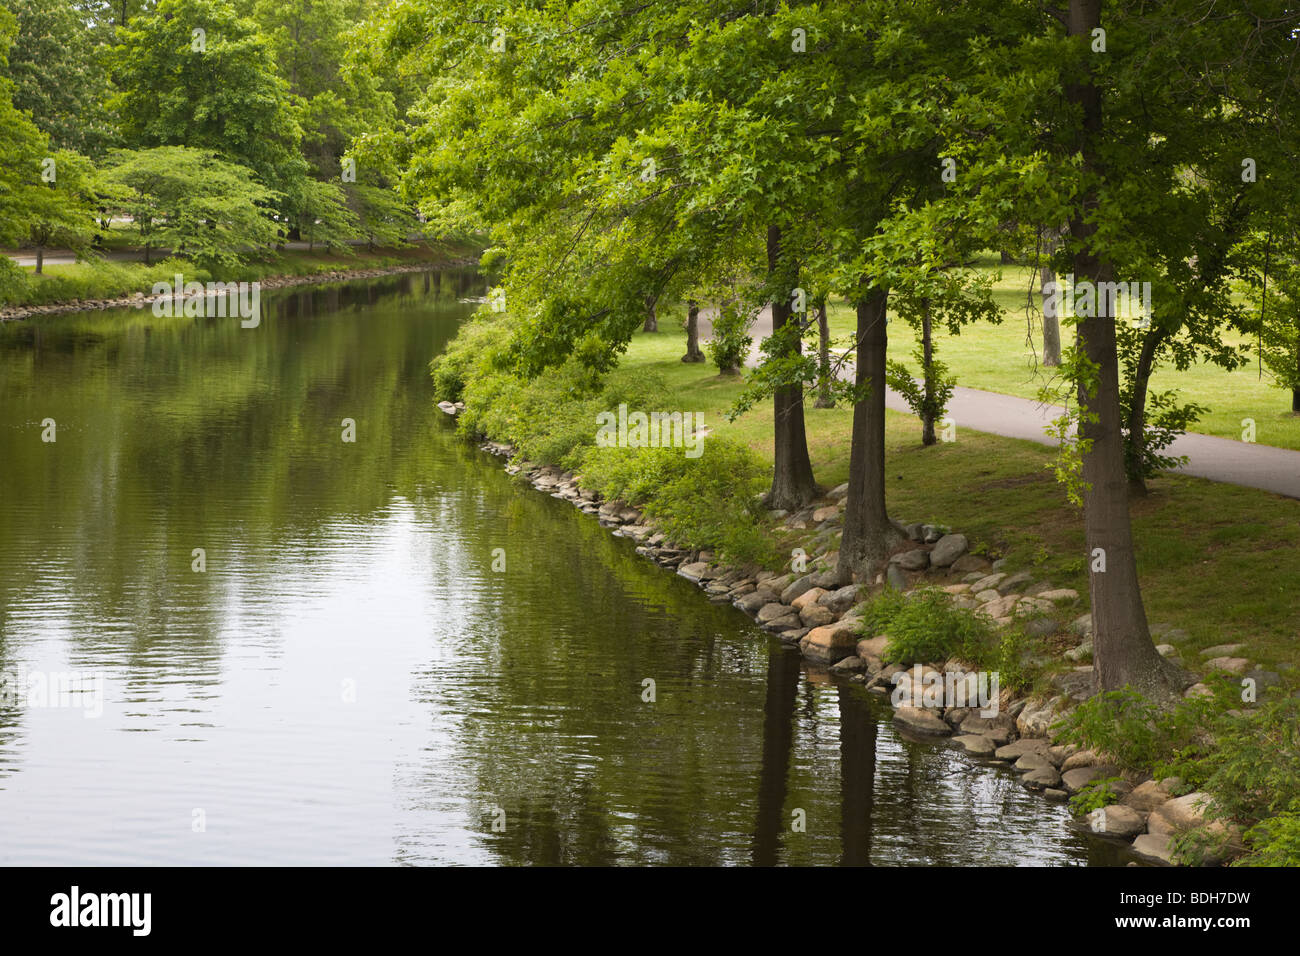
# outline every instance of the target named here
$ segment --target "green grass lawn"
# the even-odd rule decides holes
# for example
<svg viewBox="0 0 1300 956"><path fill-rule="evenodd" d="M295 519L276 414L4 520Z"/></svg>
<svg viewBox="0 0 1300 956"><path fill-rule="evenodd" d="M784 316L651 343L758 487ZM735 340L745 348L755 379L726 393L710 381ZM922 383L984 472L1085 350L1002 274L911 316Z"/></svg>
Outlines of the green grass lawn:
<svg viewBox="0 0 1300 956"><path fill-rule="evenodd" d="M1300 602L1294 600L1293 583L1300 574L1300 551L1293 546L1294 530L1300 522L1300 502L1262 492L1183 476L1163 476L1151 483L1151 496L1132 505L1143 595L1151 624L1183 629L1189 635L1181 642L1186 661L1197 661L1196 649L1222 643L1246 642L1251 660L1285 671L1300 662ZM1086 610L1088 588L1081 512L1069 505L1048 468L1053 450L1032 443L964 430L957 441L923 448L917 418L887 411L887 466L890 513L900 520L941 523L967 534L974 548L1007 557L1012 568L1026 568L1057 586L1076 588L1082 596L1076 614ZM714 433L741 440L770 462L772 455L772 414L770 401L730 424L722 416L743 387L738 378L719 376L711 364L682 364L685 339L673 323L662 321L660 333L637 334L615 375L644 368L661 374L668 382L664 409L702 412ZM817 480L829 488L847 479L851 411L847 408L807 409L806 418L810 454ZM1006 328L977 330L1006 335Z"/></svg>
<svg viewBox="0 0 1300 956"><path fill-rule="evenodd" d="M960 336L952 337L944 330L935 335L937 354L949 367L960 385L1037 400L1041 387L1061 385L1054 369L1041 366L1041 333L1036 312L1032 331L1025 309L1028 290L1033 289L1037 308L1037 287L1028 268L1011 265L1001 267L1001 279L994 284L994 295L1005 317L999 325L984 323L964 329ZM1300 451L1300 417L1290 413L1291 393L1274 385L1266 370L1261 378L1255 363L1231 373L1213 365L1196 365L1182 373L1172 368L1157 369L1152 378L1152 390L1177 389L1182 400L1196 402L1210 409L1192 430L1239 441L1243 430L1242 419L1254 419L1257 442ZM919 338L905 322L891 321L889 328L889 358L907 363L917 373L920 365L911 357ZM855 325L854 309L841 302L830 303L827 314L835 346L846 349L852 342ZM1073 329L1062 327L1063 346L1072 340ZM1229 338L1233 344L1247 344L1245 339ZM995 272L998 267L991 262L983 267Z"/></svg>

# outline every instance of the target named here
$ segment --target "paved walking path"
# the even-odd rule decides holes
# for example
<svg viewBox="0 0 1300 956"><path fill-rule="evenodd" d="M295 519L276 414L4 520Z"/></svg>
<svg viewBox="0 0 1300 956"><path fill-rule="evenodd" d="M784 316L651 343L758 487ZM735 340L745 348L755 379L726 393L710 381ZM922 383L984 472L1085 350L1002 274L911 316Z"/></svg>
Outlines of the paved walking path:
<svg viewBox="0 0 1300 956"><path fill-rule="evenodd" d="M1188 457L1188 464L1174 470L1201 478L1264 490L1292 498L1300 498L1300 452L1263 445L1192 433L1177 438L1164 453ZM1041 404L1035 401L966 387L957 386L948 407L948 417L952 417L959 434L963 428L1055 446L1058 440L1044 430L1062 411L1059 407ZM771 309L764 309L750 330L755 340L747 365L756 365L759 359L758 343L772 332ZM886 399L887 408L911 414L903 397L889 389ZM704 341L712 335L712 326L703 310L700 317L700 336ZM852 363L846 363L842 376L853 375Z"/></svg>

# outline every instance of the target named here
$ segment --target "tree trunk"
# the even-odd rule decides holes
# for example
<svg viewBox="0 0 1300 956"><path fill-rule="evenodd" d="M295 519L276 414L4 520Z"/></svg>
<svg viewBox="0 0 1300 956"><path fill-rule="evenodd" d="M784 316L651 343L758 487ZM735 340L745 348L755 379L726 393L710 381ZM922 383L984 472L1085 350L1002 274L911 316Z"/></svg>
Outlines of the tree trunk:
<svg viewBox="0 0 1300 956"><path fill-rule="evenodd" d="M872 290L856 303L857 325L856 383L859 389L870 388L865 397L854 405L850 457L849 487L846 502L843 532L836 570L837 579L843 584L870 580L902 537L887 515L885 499L884 414L885 409L887 332L886 321L887 290Z"/></svg>
<svg viewBox="0 0 1300 956"><path fill-rule="evenodd" d="M682 362L694 363L705 362L705 356L699 346L698 324L699 304L694 300L688 300L687 332L687 352L682 358Z"/></svg>
<svg viewBox="0 0 1300 956"><path fill-rule="evenodd" d="M1130 495L1145 496L1148 490L1141 469L1145 451L1145 405L1155 358L1159 348L1167 335L1161 327L1154 327L1144 337L1134 375L1133 392L1127 427L1127 460L1131 465L1128 476Z"/></svg>
<svg viewBox="0 0 1300 956"><path fill-rule="evenodd" d="M657 298L650 297L646 299L647 305L647 309L646 316L643 328L643 332L658 332L656 305L657 305Z"/></svg>
<svg viewBox="0 0 1300 956"><path fill-rule="evenodd" d="M924 406L922 418L923 430L923 446L930 446L937 443L933 405L935 384L932 366L933 352L931 311L929 299L922 301L922 329Z"/></svg>
<svg viewBox="0 0 1300 956"><path fill-rule="evenodd" d="M44 246L37 246L36 259L34 274L39 275L43 273Z"/></svg>
<svg viewBox="0 0 1300 956"><path fill-rule="evenodd" d="M765 499L766 506L771 509L798 510L813 501L821 492L814 479L806 443L802 384L796 383L776 388L774 398L774 472L772 485ZM792 321L792 309L790 299L782 283L769 283L776 291L772 301L773 333L777 334ZM772 224L767 233L768 276L771 281L781 272L781 229ZM800 350L800 340L795 338L792 348L796 355Z"/></svg>
<svg viewBox="0 0 1300 956"><path fill-rule="evenodd" d="M1081 385L1078 399L1090 414L1080 421L1079 437L1091 443L1083 458L1085 538L1089 556L1094 658L1094 685L1102 692L1130 687L1149 697L1170 700L1180 694L1183 684L1175 668L1157 653L1150 637L1137 574L1128 503L1119 412L1118 367L1114 322L1108 302L1098 302L1093 314L1078 321L1078 345L1097 370L1096 393L1090 396ZM1089 75L1083 82L1067 85L1067 99L1081 108L1083 121L1076 140L1086 173L1096 173L1099 142L1104 132L1100 91ZM1096 227L1085 219L1098 206L1097 186L1092 185L1071 217L1070 234L1079 245L1073 260L1076 281L1111 281L1112 268L1088 247ZM1069 35L1087 39L1099 25L1101 0L1069 0Z"/></svg>
<svg viewBox="0 0 1300 956"><path fill-rule="evenodd" d="M1059 367L1061 360L1060 330L1059 317L1053 308L1048 307L1049 298L1043 291L1050 282L1054 281L1056 277L1049 261L1040 268L1040 291L1043 328L1043 364L1048 367ZM1059 245L1060 237L1059 230L1050 229L1046 231L1048 242L1045 252L1049 257Z"/></svg>
<svg viewBox="0 0 1300 956"><path fill-rule="evenodd" d="M819 392L815 404L815 408L833 408L835 404L831 388L831 368L829 350L829 329L826 302L824 297L818 301L816 308L819 338Z"/></svg>

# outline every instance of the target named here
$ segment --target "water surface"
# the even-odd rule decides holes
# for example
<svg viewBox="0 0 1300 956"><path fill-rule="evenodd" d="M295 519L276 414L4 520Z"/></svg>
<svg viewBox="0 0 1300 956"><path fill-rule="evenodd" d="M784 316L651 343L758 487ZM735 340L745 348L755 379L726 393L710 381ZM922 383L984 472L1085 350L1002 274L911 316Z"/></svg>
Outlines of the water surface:
<svg viewBox="0 0 1300 956"><path fill-rule="evenodd" d="M0 700L0 862L11 864L1073 864L1117 862L1116 849L1069 830L1066 812L1020 790L1012 776L932 745L906 743L863 689L811 671L732 608L709 605L692 585L653 566L566 503L510 482L497 461L457 438L433 403L426 363L452 336L484 285L474 274L447 272L267 293L261 326L244 330L237 319L156 319L146 309L93 313L0 326L0 673L75 674L103 681L52 706L32 698ZM644 679L656 681L656 702L642 700ZM55 420L55 442L42 442L44 420ZM343 442L344 418L355 422L355 442Z"/></svg>

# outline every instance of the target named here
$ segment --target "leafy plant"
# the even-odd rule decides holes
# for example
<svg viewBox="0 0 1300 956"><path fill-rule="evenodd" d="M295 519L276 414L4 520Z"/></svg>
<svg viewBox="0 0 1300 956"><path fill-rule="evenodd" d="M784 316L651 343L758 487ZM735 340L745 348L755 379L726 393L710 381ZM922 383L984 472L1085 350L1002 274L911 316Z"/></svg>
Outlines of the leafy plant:
<svg viewBox="0 0 1300 956"><path fill-rule="evenodd" d="M1078 816L1086 815L1092 811L1116 803L1119 798L1115 785L1121 778L1114 776L1091 781L1070 799L1071 811Z"/></svg>
<svg viewBox="0 0 1300 956"><path fill-rule="evenodd" d="M970 649L989 644L993 632L989 624L969 611L953 606L946 592L933 588L924 588L905 595L890 589L884 590L869 603L863 616L865 633L890 635L881 659L893 663L906 663L941 660L959 654L967 656Z"/></svg>
<svg viewBox="0 0 1300 956"><path fill-rule="evenodd" d="M752 318L739 304L732 302L723 304L713 322L713 336L706 346L710 359L723 374L740 370L748 355L752 340L748 330Z"/></svg>

